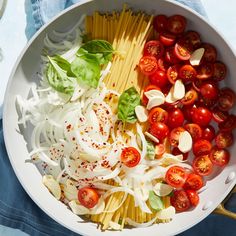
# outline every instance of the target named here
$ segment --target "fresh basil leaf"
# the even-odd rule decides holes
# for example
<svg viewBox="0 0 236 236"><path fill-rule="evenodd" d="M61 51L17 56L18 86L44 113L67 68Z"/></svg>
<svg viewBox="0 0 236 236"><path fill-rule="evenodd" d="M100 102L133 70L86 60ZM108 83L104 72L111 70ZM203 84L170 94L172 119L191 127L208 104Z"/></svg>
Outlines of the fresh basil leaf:
<svg viewBox="0 0 236 236"><path fill-rule="evenodd" d="M84 48L80 48L77 52L77 53L76 55L80 57L80 56L84 56L89 55L91 57L95 57L98 61L99 64L102 65L106 64L106 62L105 58L104 58L102 53L98 53L94 54L90 53L86 50Z"/></svg>
<svg viewBox="0 0 236 236"><path fill-rule="evenodd" d="M85 55L78 56L71 64L71 70L73 74L77 77L78 81L87 85L94 88L97 88L99 82L101 69L98 61L96 57L90 54L83 54Z"/></svg>
<svg viewBox="0 0 236 236"><path fill-rule="evenodd" d="M153 209L157 211L159 211L163 209L164 209L164 204L160 197L155 194L154 191L149 191L149 201L150 205L152 208Z"/></svg>
<svg viewBox="0 0 236 236"><path fill-rule="evenodd" d="M74 89L77 84L76 78L67 76L67 73L68 65L70 69L70 67L67 63L67 61L62 58L58 56L54 57L49 57L48 55L49 62L46 71L46 76L49 83L51 87L53 87L56 91L72 95L74 91Z"/></svg>
<svg viewBox="0 0 236 236"><path fill-rule="evenodd" d="M147 154L146 154L148 159L153 160L155 159L155 147L153 143L149 141L147 141Z"/></svg>
<svg viewBox="0 0 236 236"><path fill-rule="evenodd" d="M133 86L122 93L119 99L118 104L118 119L123 121L124 122L133 123L137 121L137 118L135 112L135 107L139 105L140 103L140 96L136 89Z"/></svg>

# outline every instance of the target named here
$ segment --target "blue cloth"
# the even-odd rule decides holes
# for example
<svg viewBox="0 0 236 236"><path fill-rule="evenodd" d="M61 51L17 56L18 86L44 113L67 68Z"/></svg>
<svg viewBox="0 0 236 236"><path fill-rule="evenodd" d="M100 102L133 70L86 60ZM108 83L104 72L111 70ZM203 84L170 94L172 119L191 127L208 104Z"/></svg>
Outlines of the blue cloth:
<svg viewBox="0 0 236 236"><path fill-rule="evenodd" d="M2 124L0 120L0 224L10 227L19 229L33 236L43 236L47 235L56 236L72 236L79 235L70 231L57 223L48 216L40 209L37 206L29 197L24 190L17 179L9 161L5 148L2 131ZM28 1L31 5L27 4L26 10L28 22L26 29L27 36L30 37L44 24L54 16L65 8L78 1L79 0L30 0L32 1L26 0L26 4ZM189 230L181 234L181 236L197 236L201 234L205 236L212 235L216 236L227 235L236 235L236 225L234 221L224 217L212 214L211 216ZM199 0L192 1L190 0L178 0L178 1L191 7L203 15L205 15L205 12ZM236 210L236 197L235 195L228 205L231 209ZM35 22L31 22L33 18Z"/></svg>

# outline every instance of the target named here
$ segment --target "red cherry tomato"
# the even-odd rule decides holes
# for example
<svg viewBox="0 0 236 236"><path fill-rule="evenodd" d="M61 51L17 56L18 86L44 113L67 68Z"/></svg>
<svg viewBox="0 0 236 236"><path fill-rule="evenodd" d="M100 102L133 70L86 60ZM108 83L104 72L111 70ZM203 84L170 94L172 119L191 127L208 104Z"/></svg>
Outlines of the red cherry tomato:
<svg viewBox="0 0 236 236"><path fill-rule="evenodd" d="M121 155L121 159L122 163L128 167L134 167L138 165L140 161L141 157L140 153L139 152L136 148L132 147L127 147L123 149Z"/></svg>
<svg viewBox="0 0 236 236"><path fill-rule="evenodd" d="M186 190L186 192L191 204L192 205L196 207L199 203L199 197L198 193L194 190Z"/></svg>
<svg viewBox="0 0 236 236"><path fill-rule="evenodd" d="M169 136L169 141L172 146L178 146L179 140L179 138L182 132L186 131L185 130L183 127L179 127L172 129Z"/></svg>
<svg viewBox="0 0 236 236"><path fill-rule="evenodd" d="M196 123L200 125L201 126L207 126L210 122L212 118L212 114L207 108L201 107L196 108L198 109L194 109L193 116L192 118L194 123Z"/></svg>
<svg viewBox="0 0 236 236"><path fill-rule="evenodd" d="M222 132L220 131L217 135L215 139L216 145L219 148L226 148L232 145L234 140L234 136L233 136L232 132Z"/></svg>
<svg viewBox="0 0 236 236"><path fill-rule="evenodd" d="M180 66L178 65L173 65L169 67L167 71L167 77L168 79L171 84L175 84L175 83L178 78L178 73Z"/></svg>
<svg viewBox="0 0 236 236"><path fill-rule="evenodd" d="M177 210L175 211L182 212L183 212L189 209L191 204L187 194L186 191L182 190L175 190L173 194L170 199L171 205Z"/></svg>
<svg viewBox="0 0 236 236"><path fill-rule="evenodd" d="M166 74L165 72L161 70L157 70L155 73L150 76L149 77L150 82L155 85L161 88L165 87L168 83L168 79Z"/></svg>
<svg viewBox="0 0 236 236"><path fill-rule="evenodd" d="M212 144L208 140L202 139L200 139L196 141L193 145L193 152L195 156L200 156L208 154L211 152Z"/></svg>
<svg viewBox="0 0 236 236"><path fill-rule="evenodd" d="M203 43L202 46L205 50L202 60L202 61L207 62L211 62L211 63L216 61L217 56L217 52L214 46L210 44L206 43Z"/></svg>
<svg viewBox="0 0 236 236"><path fill-rule="evenodd" d="M210 158L213 163L214 164L219 166L223 166L227 165L230 159L230 154L228 150L223 148L224 149L220 148L216 147L218 146L214 146L212 150L211 149Z"/></svg>
<svg viewBox="0 0 236 236"><path fill-rule="evenodd" d="M201 85L202 86L205 82L205 81L197 79L198 80L194 80L192 83L193 88L198 92L200 92Z"/></svg>
<svg viewBox="0 0 236 236"><path fill-rule="evenodd" d="M203 178L199 175L194 173L190 173L187 178L184 186L185 189L189 189L196 190L196 191L202 188L204 184L203 182Z"/></svg>
<svg viewBox="0 0 236 236"><path fill-rule="evenodd" d="M195 172L197 174L201 176L206 176L211 174L213 169L213 165L208 155L203 155L205 156L200 156L195 158L192 165Z"/></svg>
<svg viewBox="0 0 236 236"><path fill-rule="evenodd" d="M181 99L181 102L184 106L193 105L198 98L198 94L197 93L194 89L189 89L191 90L187 91L183 99Z"/></svg>
<svg viewBox="0 0 236 236"><path fill-rule="evenodd" d="M193 140L194 141L195 141L201 138L202 136L202 131L201 127L197 124L191 123L187 124L184 127L190 134Z"/></svg>
<svg viewBox="0 0 236 236"><path fill-rule="evenodd" d="M197 74L196 70L190 65L184 65L180 68L179 73L179 77L185 81L186 82L193 81L195 78Z"/></svg>
<svg viewBox="0 0 236 236"><path fill-rule="evenodd" d="M186 32L184 36L185 40L193 46L193 48L198 48L200 46L201 42L200 36L197 32L193 31L190 31Z"/></svg>
<svg viewBox="0 0 236 236"><path fill-rule="evenodd" d="M184 184L187 177L187 175L185 169L179 166L171 166L166 173L165 177L165 181L170 185L176 188L181 188Z"/></svg>
<svg viewBox="0 0 236 236"><path fill-rule="evenodd" d="M219 108L214 108L213 111L213 113L212 113L214 121L217 121L215 122L220 123L226 120L229 115L227 112L224 112L218 109Z"/></svg>
<svg viewBox="0 0 236 236"><path fill-rule="evenodd" d="M166 152L166 148L164 144L162 143L158 144L155 146L155 154L157 155L157 159L162 157L162 155Z"/></svg>
<svg viewBox="0 0 236 236"><path fill-rule="evenodd" d="M159 58L158 61L158 66L159 70L161 70L165 72L168 68L169 66L169 65L166 61L165 62L163 58Z"/></svg>
<svg viewBox="0 0 236 236"><path fill-rule="evenodd" d="M159 37L160 41L164 44L163 45L167 46L171 46L174 45L176 38L176 36L170 33L166 32L162 32Z"/></svg>
<svg viewBox="0 0 236 236"><path fill-rule="evenodd" d="M173 148L171 153L174 155L183 155L183 160L187 160L188 158L189 153L188 152L184 153L181 152L178 148L179 147L175 147Z"/></svg>
<svg viewBox="0 0 236 236"><path fill-rule="evenodd" d="M201 80L205 80L210 78L213 74L213 65L210 63L204 63L206 64L202 64L197 67L197 73L196 78L200 79Z"/></svg>
<svg viewBox="0 0 236 236"><path fill-rule="evenodd" d="M192 122L192 120L193 114L195 109L197 109L195 105L188 105L184 106L182 110L183 110L184 116L187 121Z"/></svg>
<svg viewBox="0 0 236 236"><path fill-rule="evenodd" d="M82 205L87 208L92 208L98 203L99 197L99 196L96 190L90 187L84 187L80 189L79 188L78 195L78 199L81 204Z"/></svg>
<svg viewBox="0 0 236 236"><path fill-rule="evenodd" d="M166 47L165 56L165 60L167 63L174 64L178 64L180 60L176 57L174 51L174 47L168 47L167 49Z"/></svg>
<svg viewBox="0 0 236 236"><path fill-rule="evenodd" d="M157 59L162 57L164 53L164 47L162 43L160 41L156 40L153 40L149 41L145 44L144 49L144 56L153 56L157 58Z"/></svg>
<svg viewBox="0 0 236 236"><path fill-rule="evenodd" d="M145 92L152 90L156 90L160 91L160 88L158 86L154 85L148 85L144 90L142 98L142 103L145 107L146 106L148 102L148 98L146 97Z"/></svg>
<svg viewBox="0 0 236 236"><path fill-rule="evenodd" d="M186 41L182 39L183 40L179 40L175 45L174 48L174 52L176 57L181 60L189 60L191 55L192 49L191 43L190 45L187 41Z"/></svg>
<svg viewBox="0 0 236 236"><path fill-rule="evenodd" d="M210 99L213 100L217 98L219 93L217 85L214 83L204 83L200 88L200 92L202 96L206 99Z"/></svg>
<svg viewBox="0 0 236 236"><path fill-rule="evenodd" d="M202 138L207 140L211 142L215 137L216 133L215 134L215 130L213 126L210 125L206 127L203 129L202 136Z"/></svg>
<svg viewBox="0 0 236 236"><path fill-rule="evenodd" d="M169 134L169 129L167 125L161 122L157 122L152 124L151 125L149 131L152 135L156 137L157 139L162 140Z"/></svg>
<svg viewBox="0 0 236 236"><path fill-rule="evenodd" d="M186 23L186 18L180 15L174 15L170 17L169 17L167 21L167 30L172 33L175 34L179 34L183 33L186 27L187 21Z"/></svg>
<svg viewBox="0 0 236 236"><path fill-rule="evenodd" d="M168 111L168 126L171 128L175 128L183 125L184 120L184 116L182 111L178 108L174 108Z"/></svg>
<svg viewBox="0 0 236 236"><path fill-rule="evenodd" d="M151 56L144 56L140 59L139 64L140 71L144 74L144 75L149 76L153 74L157 71L158 67L157 63L157 59L155 57Z"/></svg>
<svg viewBox="0 0 236 236"><path fill-rule="evenodd" d="M167 17L164 15L158 15L154 17L153 22L153 26L154 28L157 32L161 32L165 30L167 25Z"/></svg>
<svg viewBox="0 0 236 236"><path fill-rule="evenodd" d="M150 124L152 124L158 122L167 123L168 121L168 112L165 110L159 107L156 107L152 109L149 114L148 120Z"/></svg>
<svg viewBox="0 0 236 236"><path fill-rule="evenodd" d="M236 100L236 95L234 91L229 88L224 88L220 90L220 92L218 100L218 108L223 111L227 111L231 109L234 105Z"/></svg>
<svg viewBox="0 0 236 236"><path fill-rule="evenodd" d="M228 116L224 121L219 124L219 129L224 132L228 132L231 131L236 128L236 116L231 114L231 115Z"/></svg>
<svg viewBox="0 0 236 236"><path fill-rule="evenodd" d="M215 62L213 65L213 78L217 80L218 81L224 80L226 76L227 70L226 65L224 63L220 62Z"/></svg>

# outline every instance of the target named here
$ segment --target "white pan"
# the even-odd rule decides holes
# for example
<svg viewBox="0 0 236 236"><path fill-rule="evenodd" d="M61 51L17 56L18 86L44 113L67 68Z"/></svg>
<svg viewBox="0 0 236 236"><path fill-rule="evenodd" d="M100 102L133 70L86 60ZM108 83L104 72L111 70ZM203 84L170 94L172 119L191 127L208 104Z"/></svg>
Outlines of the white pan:
<svg viewBox="0 0 236 236"><path fill-rule="evenodd" d="M236 57L229 45L224 39L222 35L202 17L194 11L175 2L160 0L102 0L93 1L83 1L65 11L41 29L36 34L23 51L13 69L8 85L5 97L4 112L3 116L5 141L10 160L16 174L22 185L26 191L39 207L55 220L66 227L73 231L83 235L94 235L98 236L119 235L156 235L173 235L184 231L198 223L210 214L221 202L227 195L234 186L236 182L235 174L236 168L236 158L232 158L236 150L236 143L231 149L232 157L229 164L220 172L219 172L207 182L207 189L200 194L200 203L194 210L176 215L170 223L155 225L147 228L125 229L121 232L100 232L94 223L81 223L82 220L71 212L65 205L55 199L42 184L42 179L40 173L34 165L26 164L25 161L28 157L27 143L31 132L30 128L23 135L18 132L18 117L15 106L15 98L17 93L26 98L33 81L33 76L39 68L40 54L43 47L43 40L46 34L51 32L57 30L62 32L74 25L83 14L92 14L95 10L104 11L121 10L124 1L135 10L142 10L154 14L165 14L167 15L180 14L184 16L188 19L188 24L190 29L198 31L201 35L203 41L209 42L217 47L218 54L218 58L226 63L228 69L228 73L226 81L227 86L233 88L236 92L236 85L235 81L236 75Z"/></svg>

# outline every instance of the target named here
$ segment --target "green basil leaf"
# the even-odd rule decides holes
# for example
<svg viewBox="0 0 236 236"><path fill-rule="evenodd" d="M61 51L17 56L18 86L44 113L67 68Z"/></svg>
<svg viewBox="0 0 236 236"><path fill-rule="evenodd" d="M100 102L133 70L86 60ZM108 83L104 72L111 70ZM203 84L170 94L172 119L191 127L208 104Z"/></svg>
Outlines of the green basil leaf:
<svg viewBox="0 0 236 236"><path fill-rule="evenodd" d="M147 154L146 154L148 159L153 160L155 159L155 147L153 143L149 141L147 141Z"/></svg>
<svg viewBox="0 0 236 236"><path fill-rule="evenodd" d="M137 121L137 118L135 112L135 107L139 105L140 103L140 96L136 89L133 86L122 93L119 99L118 104L118 119L123 121L124 122L133 123Z"/></svg>
<svg viewBox="0 0 236 236"><path fill-rule="evenodd" d="M67 94L72 95L74 91L74 89L77 84L76 78L70 77L67 74L67 69L70 68L70 64L68 64L69 62L59 56L53 57L49 57L48 55L49 62L46 71L46 76L49 83L51 87L52 87L57 91Z"/></svg>
<svg viewBox="0 0 236 236"><path fill-rule="evenodd" d="M101 69L98 61L96 57L90 54L83 54L85 55L78 56L71 64L71 70L73 74L77 77L78 81L87 85L94 88L97 88L99 82Z"/></svg>
<svg viewBox="0 0 236 236"><path fill-rule="evenodd" d="M153 209L157 211L159 211L163 209L164 209L164 204L161 198L154 193L154 191L149 191L149 201L150 205L152 208Z"/></svg>

